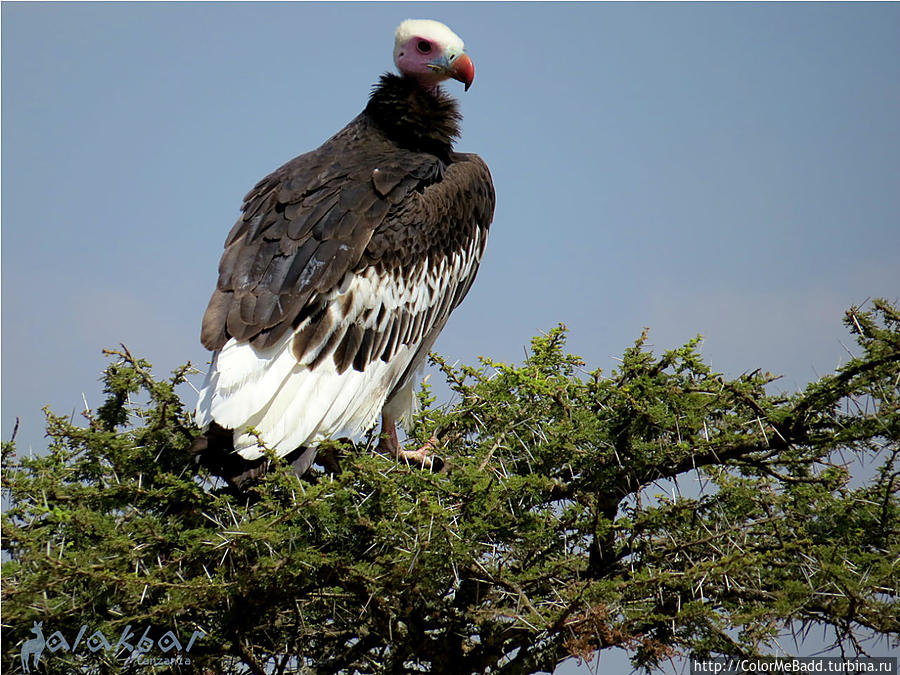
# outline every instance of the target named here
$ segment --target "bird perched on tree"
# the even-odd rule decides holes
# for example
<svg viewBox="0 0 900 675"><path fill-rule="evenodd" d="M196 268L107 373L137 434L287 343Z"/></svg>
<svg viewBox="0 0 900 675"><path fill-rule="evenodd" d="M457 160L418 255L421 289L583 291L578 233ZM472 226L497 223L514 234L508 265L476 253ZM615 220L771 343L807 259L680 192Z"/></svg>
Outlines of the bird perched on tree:
<svg viewBox="0 0 900 675"><path fill-rule="evenodd" d="M260 470L265 447L292 460L295 472L302 475L315 459L317 443L328 438L354 437L382 419L381 449L429 465L427 448L405 452L399 445L395 424L412 410L415 375L451 314L472 286L483 253L496 199L489 170L479 156L453 151L461 119L456 102L439 87L449 77L471 86L475 69L461 39L442 23L430 20L406 20L396 29L393 58L400 75L384 74L375 86L363 112L317 149L289 161L261 181L245 196L240 216L226 240L216 286L202 322L201 342L214 353L196 408L196 422L205 431L193 446L207 466L237 485Z"/></svg>

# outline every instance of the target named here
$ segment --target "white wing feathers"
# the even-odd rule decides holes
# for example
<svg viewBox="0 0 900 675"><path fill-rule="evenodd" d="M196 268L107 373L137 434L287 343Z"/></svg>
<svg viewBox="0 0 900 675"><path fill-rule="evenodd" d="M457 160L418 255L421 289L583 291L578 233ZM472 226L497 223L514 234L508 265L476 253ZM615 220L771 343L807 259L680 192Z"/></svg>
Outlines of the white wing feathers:
<svg viewBox="0 0 900 675"><path fill-rule="evenodd" d="M408 410L414 400L408 368L417 369L449 316L458 287L470 285L484 247L477 234L467 248L431 266L427 260L410 277L400 274L411 270L384 271L373 266L361 272L347 272L335 289L323 296L325 315L307 317L276 344L261 350L232 338L214 355L196 409L196 423L204 429L213 421L234 432L234 449L249 461L263 456L255 436L247 433L248 426L254 428L265 445L281 456L324 439L356 436L373 425L387 401L392 412L402 407ZM351 324L374 335L373 346L362 370L352 367L338 373L334 352ZM294 337L313 321L326 321L331 327L316 345L308 345L298 361L293 349ZM408 321L398 326L400 314L406 314Z"/></svg>

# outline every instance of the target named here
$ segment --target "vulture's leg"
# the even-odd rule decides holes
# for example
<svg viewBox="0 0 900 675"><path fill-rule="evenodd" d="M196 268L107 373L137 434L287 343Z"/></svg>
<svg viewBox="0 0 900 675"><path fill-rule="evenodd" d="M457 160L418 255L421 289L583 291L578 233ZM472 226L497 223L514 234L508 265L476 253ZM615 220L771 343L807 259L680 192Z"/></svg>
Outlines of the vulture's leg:
<svg viewBox="0 0 900 675"><path fill-rule="evenodd" d="M432 452L438 440L433 437L427 443L417 450L410 451L402 449L399 443L396 427L396 421L383 410L382 417L382 426L379 443L376 449L385 452L389 452L394 458L417 464L424 469L439 471L443 465L443 461Z"/></svg>

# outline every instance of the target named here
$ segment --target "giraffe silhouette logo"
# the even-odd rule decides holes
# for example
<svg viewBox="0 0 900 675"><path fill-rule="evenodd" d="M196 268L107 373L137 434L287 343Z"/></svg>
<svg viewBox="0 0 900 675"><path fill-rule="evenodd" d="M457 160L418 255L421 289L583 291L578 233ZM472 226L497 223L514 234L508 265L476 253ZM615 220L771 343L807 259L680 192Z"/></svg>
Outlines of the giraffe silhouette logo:
<svg viewBox="0 0 900 675"><path fill-rule="evenodd" d="M21 651L21 662L22 668L25 673L31 673L28 663L28 657L32 656L32 667L37 668L40 658L45 647L45 640L42 631L42 622L35 621L31 632L35 633L35 637L27 640L23 643Z"/></svg>

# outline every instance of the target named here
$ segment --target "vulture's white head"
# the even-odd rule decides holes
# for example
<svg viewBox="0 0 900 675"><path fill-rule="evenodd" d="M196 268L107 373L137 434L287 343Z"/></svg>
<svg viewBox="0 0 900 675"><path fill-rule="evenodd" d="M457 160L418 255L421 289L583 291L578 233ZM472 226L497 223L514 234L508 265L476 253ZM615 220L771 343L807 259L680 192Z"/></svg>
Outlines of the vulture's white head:
<svg viewBox="0 0 900 675"><path fill-rule="evenodd" d="M395 33L394 62L401 74L415 79L424 87L432 89L445 79L452 78L463 82L467 91L474 78L474 66L469 56L465 54L463 41L444 24L433 20L406 20L400 24Z"/></svg>

